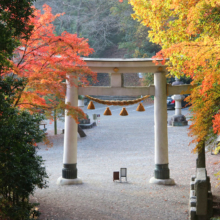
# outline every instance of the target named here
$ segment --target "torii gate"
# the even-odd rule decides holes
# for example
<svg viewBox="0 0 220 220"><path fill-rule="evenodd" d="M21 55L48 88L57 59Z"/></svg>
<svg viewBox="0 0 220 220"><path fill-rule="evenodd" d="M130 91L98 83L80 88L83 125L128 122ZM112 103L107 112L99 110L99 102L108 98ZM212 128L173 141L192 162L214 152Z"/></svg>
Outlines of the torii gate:
<svg viewBox="0 0 220 220"><path fill-rule="evenodd" d="M166 75L167 71L165 65L155 65L150 58L120 59L83 58L89 68L93 71L99 73L111 73L111 81L110 86L104 87L93 86L87 87L81 87L77 88L73 86L71 87L67 81L66 101L71 103L74 107L78 105L78 95L98 95L123 96L154 95L154 110L155 132L155 164L154 177L150 178L150 183L169 185L173 185L175 184L174 180L170 178L169 170L168 149L167 120L167 106L166 97L169 95L180 94L186 94L190 93L191 85L186 85L172 86L166 84ZM64 151L63 154L63 163L62 176L57 180L57 184L64 185L81 184L82 180L77 175L77 125L74 119L70 116L65 115ZM148 72L154 73L154 85L137 87L123 87L122 73L138 73L141 72L143 73Z"/></svg>

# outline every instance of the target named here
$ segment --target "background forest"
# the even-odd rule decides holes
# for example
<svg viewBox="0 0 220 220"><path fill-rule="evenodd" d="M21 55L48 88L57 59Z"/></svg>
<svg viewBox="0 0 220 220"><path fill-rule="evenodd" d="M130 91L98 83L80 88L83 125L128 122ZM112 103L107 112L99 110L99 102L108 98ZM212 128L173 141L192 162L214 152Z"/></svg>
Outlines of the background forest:
<svg viewBox="0 0 220 220"><path fill-rule="evenodd" d="M133 12L131 5L125 1L121 3L116 0L37 0L34 4L37 9L42 9L43 4L49 5L52 9L53 14L61 13L65 12L65 14L54 21L54 25L56 26L56 34L59 35L64 31L71 33L77 33L78 37L89 38L89 45L96 51L90 56L94 57L105 58L130 58L134 57L138 58L150 58L161 49L158 45L149 42L148 35L148 28L140 24L140 22L134 20L131 16Z"/></svg>

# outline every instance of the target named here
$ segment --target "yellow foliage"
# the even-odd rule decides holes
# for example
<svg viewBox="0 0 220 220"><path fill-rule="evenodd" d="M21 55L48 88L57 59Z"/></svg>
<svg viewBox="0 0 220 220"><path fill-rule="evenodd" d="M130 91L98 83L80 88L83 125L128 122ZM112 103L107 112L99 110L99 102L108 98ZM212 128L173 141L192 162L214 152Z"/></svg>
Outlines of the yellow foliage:
<svg viewBox="0 0 220 220"><path fill-rule="evenodd" d="M151 41L160 45L163 49L154 57L166 59L166 64L171 75L181 76L183 74L192 78L192 83L195 87L192 91L191 95L188 99L192 105L191 110L192 116L189 135L194 138L192 142L199 143L210 143L215 140L215 135L220 133L220 44L220 1L212 0L168 0L164 1L158 0L130 0L129 2L133 7L135 13L132 18L139 20L144 25L150 27L149 36ZM199 144L193 151L195 152L199 151ZM220 151L220 145L218 145L215 151Z"/></svg>

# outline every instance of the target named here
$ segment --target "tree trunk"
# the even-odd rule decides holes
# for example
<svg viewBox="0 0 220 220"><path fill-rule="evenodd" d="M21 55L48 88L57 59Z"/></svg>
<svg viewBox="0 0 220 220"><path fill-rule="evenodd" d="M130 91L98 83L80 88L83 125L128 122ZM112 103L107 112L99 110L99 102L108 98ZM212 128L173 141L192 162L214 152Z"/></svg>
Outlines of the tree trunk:
<svg viewBox="0 0 220 220"><path fill-rule="evenodd" d="M57 120L56 109L54 109L54 135L57 135Z"/></svg>
<svg viewBox="0 0 220 220"><path fill-rule="evenodd" d="M78 132L81 138L82 137L86 137L86 135L80 126L78 124Z"/></svg>

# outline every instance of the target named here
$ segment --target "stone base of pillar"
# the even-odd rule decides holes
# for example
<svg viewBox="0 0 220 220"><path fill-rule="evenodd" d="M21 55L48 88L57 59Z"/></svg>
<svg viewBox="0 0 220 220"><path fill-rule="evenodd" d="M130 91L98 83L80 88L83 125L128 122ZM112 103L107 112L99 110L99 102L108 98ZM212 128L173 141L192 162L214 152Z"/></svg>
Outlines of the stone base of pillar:
<svg viewBox="0 0 220 220"><path fill-rule="evenodd" d="M154 177L152 177L149 182L149 183L161 185L175 185L175 181L172 179L171 178L167 179L157 179Z"/></svg>
<svg viewBox="0 0 220 220"><path fill-rule="evenodd" d="M63 178L68 179L73 179L77 178L77 164L63 164L62 175Z"/></svg>
<svg viewBox="0 0 220 220"><path fill-rule="evenodd" d="M173 115L169 121L168 124L172 126L186 126L188 125L188 121L186 119L184 115Z"/></svg>
<svg viewBox="0 0 220 220"><path fill-rule="evenodd" d="M59 177L57 180L57 185L73 185L82 184L82 179L81 178L71 179L66 179L62 177Z"/></svg>
<svg viewBox="0 0 220 220"><path fill-rule="evenodd" d="M168 179L170 178L169 173L169 171L168 164L155 164L155 166L154 175L156 179Z"/></svg>
<svg viewBox="0 0 220 220"><path fill-rule="evenodd" d="M82 184L82 180L79 178L77 178L77 165L76 163L74 164L63 164L62 175L62 176L58 178L57 183L57 185L69 185Z"/></svg>

